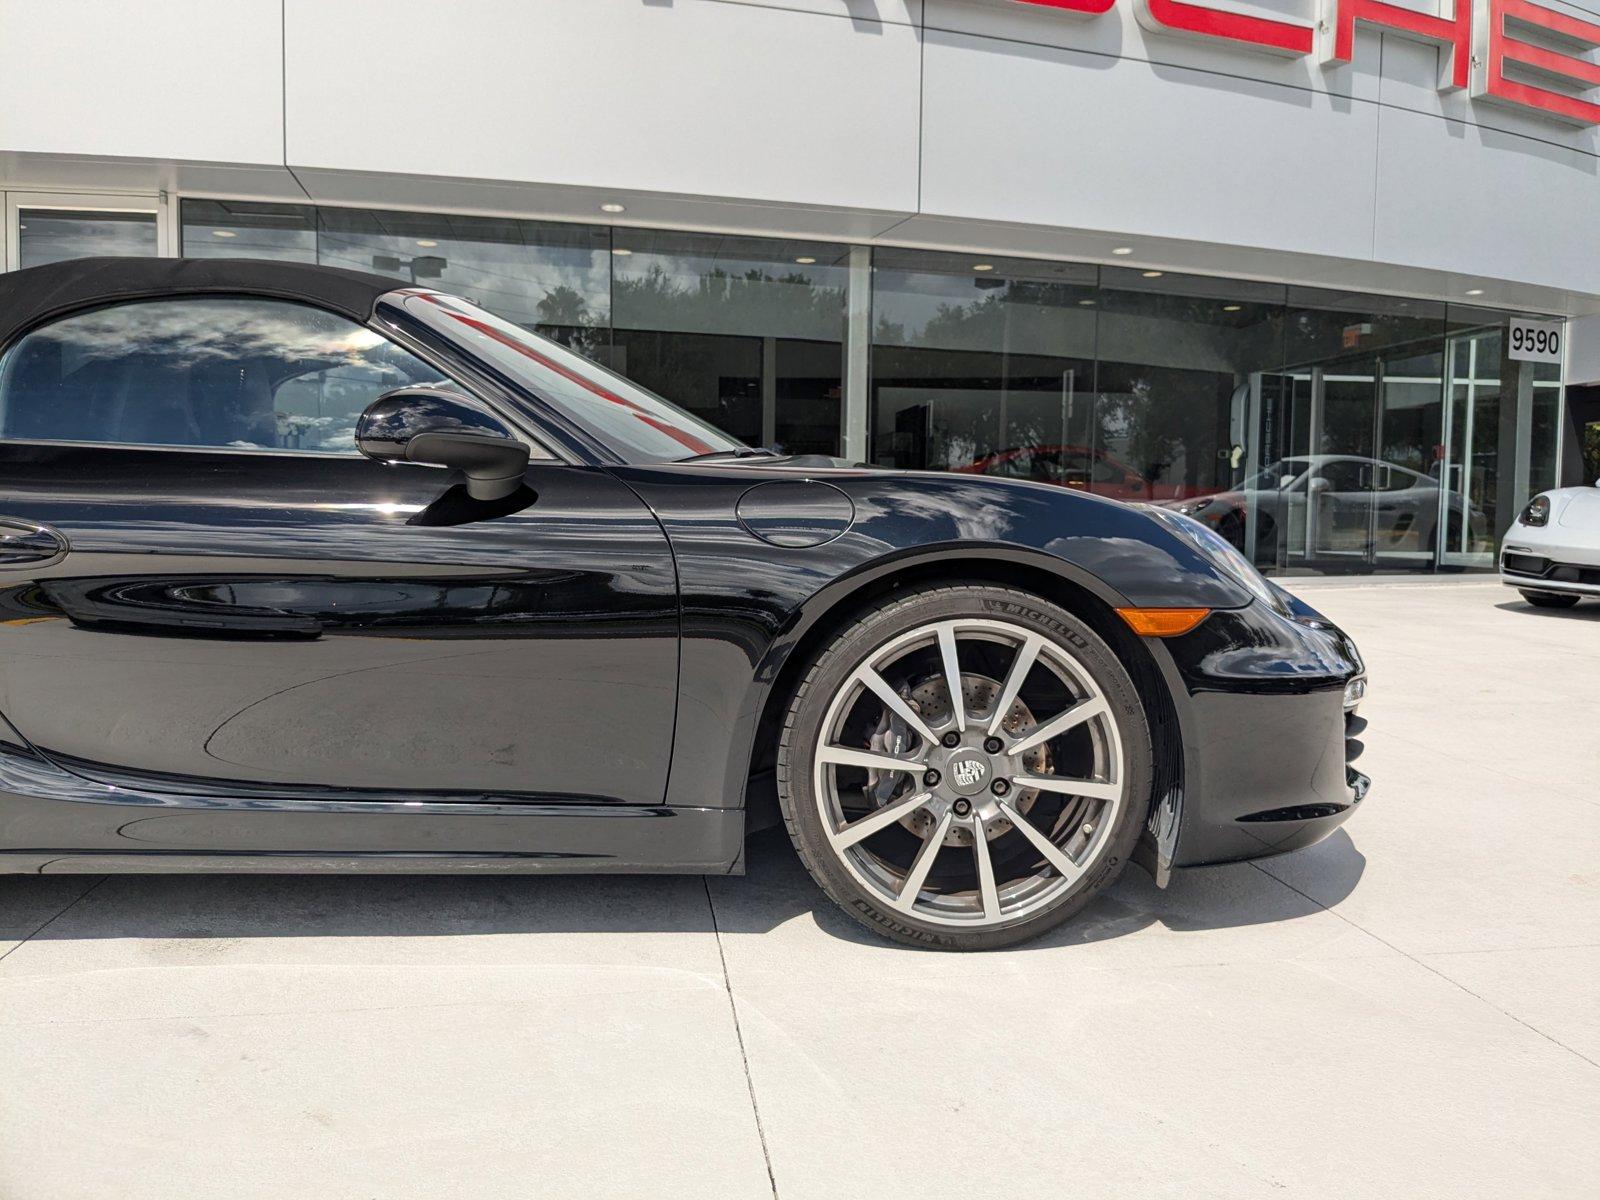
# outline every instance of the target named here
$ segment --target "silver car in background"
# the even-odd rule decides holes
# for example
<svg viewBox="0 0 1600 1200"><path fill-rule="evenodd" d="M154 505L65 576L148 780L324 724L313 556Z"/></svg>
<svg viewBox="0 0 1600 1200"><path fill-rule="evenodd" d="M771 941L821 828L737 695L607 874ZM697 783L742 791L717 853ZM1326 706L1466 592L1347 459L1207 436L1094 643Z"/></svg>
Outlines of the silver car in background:
<svg viewBox="0 0 1600 1200"><path fill-rule="evenodd" d="M1567 487L1540 493L1529 502L1505 536L1500 557L1501 579L1506 585L1517 588L1531 605L1549 608L1569 608L1586 596L1600 598L1600 480L1593 486Z"/></svg>
<svg viewBox="0 0 1600 1200"><path fill-rule="evenodd" d="M1279 458L1233 489L1206 496L1162 503L1211 526L1238 548L1244 550L1250 510L1256 512L1256 552L1269 554L1281 533L1309 554L1338 555L1374 549L1424 554L1433 551L1443 508L1454 541L1464 525L1471 545L1488 544L1488 522L1485 514L1457 491L1441 494L1439 480L1396 463L1354 455L1317 454Z"/></svg>

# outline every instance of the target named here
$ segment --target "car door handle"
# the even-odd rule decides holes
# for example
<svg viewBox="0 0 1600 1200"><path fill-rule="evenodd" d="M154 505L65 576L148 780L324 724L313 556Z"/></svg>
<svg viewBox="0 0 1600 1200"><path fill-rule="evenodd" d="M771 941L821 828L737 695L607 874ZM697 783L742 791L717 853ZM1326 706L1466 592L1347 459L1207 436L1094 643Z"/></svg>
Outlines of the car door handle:
<svg viewBox="0 0 1600 1200"><path fill-rule="evenodd" d="M67 553L69 546L65 537L54 530L37 523L14 518L0 517L0 568L22 566L37 566L46 565L59 559Z"/></svg>

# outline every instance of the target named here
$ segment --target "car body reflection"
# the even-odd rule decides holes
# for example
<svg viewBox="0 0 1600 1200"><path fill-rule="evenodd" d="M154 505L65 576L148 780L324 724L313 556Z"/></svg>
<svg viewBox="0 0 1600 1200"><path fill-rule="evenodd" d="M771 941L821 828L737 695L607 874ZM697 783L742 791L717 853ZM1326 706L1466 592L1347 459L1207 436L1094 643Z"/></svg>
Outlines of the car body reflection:
<svg viewBox="0 0 1600 1200"><path fill-rule="evenodd" d="M1216 489L1160 480L1172 464L1159 461L1142 473L1101 448L1078 445L1056 445L1047 444L1015 447L982 456L967 465L950 468L961 473L984 474L1051 484L1127 501L1175 500L1206 495Z"/></svg>
<svg viewBox="0 0 1600 1200"><path fill-rule="evenodd" d="M1441 500L1439 480L1398 464L1364 456L1321 454L1284 458L1271 463L1235 489L1196 498L1163 503L1208 524L1240 549L1246 549L1249 513L1256 513L1256 552L1270 554L1281 536L1287 536L1291 549L1327 554L1384 551L1434 553L1441 510L1447 511L1451 534L1458 534L1464 522L1474 544L1489 536L1487 516L1457 491L1449 491Z"/></svg>

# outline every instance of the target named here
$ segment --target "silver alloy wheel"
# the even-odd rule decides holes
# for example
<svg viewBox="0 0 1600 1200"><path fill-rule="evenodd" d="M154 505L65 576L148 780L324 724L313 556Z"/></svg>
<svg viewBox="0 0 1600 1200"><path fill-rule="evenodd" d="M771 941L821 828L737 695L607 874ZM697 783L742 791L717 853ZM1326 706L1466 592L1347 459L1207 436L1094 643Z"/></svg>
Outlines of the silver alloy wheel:
<svg viewBox="0 0 1600 1200"><path fill-rule="evenodd" d="M959 618L924 624L886 641L846 678L828 705L813 763L814 794L827 841L851 875L885 906L927 923L972 930L1010 924L1049 907L1092 867L1115 827L1125 799L1127 773L1119 724L1100 686L1069 648L1028 628L999 619ZM1003 677L966 670L960 647L978 643L1011 652ZM1038 769L1051 761L1050 748L1070 741L1076 761L1089 760L1085 773L1066 776ZM858 732L863 714L879 718L865 747L840 741L853 716ZM1045 714L1023 699L1030 689L1067 700ZM935 871L958 853L972 855L969 867ZM941 706L917 702L932 683L946 700ZM866 773L866 784L840 783L840 772ZM906 663L921 662L925 677L906 678Z"/></svg>

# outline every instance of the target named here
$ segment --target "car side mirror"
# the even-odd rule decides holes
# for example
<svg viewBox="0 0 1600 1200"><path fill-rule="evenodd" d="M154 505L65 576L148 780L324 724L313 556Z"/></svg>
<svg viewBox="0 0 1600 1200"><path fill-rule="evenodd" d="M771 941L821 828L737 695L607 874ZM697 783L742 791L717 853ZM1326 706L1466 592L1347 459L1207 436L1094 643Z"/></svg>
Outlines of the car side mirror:
<svg viewBox="0 0 1600 1200"><path fill-rule="evenodd" d="M474 500L496 500L509 496L518 489L530 458L529 448L478 402L452 391L422 387L402 387L379 396L362 414L356 428L356 444L361 454L377 462L425 464L460 469L466 476L468 493Z"/></svg>
<svg viewBox="0 0 1600 1200"><path fill-rule="evenodd" d="M1324 476L1318 476L1311 479L1308 484L1308 489L1311 494L1321 494L1332 490L1332 482Z"/></svg>

